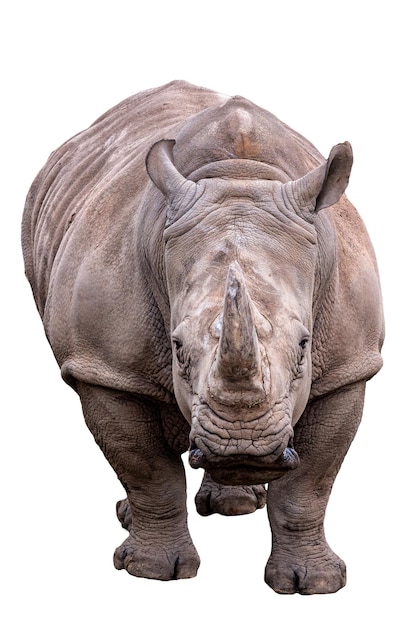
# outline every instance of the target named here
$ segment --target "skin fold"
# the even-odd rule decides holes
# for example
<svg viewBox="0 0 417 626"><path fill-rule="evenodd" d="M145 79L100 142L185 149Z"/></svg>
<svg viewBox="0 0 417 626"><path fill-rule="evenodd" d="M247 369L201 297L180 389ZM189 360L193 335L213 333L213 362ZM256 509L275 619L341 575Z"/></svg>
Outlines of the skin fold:
<svg viewBox="0 0 417 626"><path fill-rule="evenodd" d="M334 146L325 160L309 142L268 112L241 97L229 97L179 81L129 97L53 152L28 193L21 232L26 273L49 341L65 381L79 394L86 424L126 490L126 499L117 504L117 517L130 534L114 555L115 567L136 576L165 580L194 577L200 562L187 527L185 474L180 455L188 450L190 465L205 472L195 503L200 514L240 515L267 505L273 544L264 579L277 593L333 593L345 584L345 564L327 545L322 526L332 485L361 419L366 381L380 370L384 325L376 259L364 225L344 193L352 165L352 149L347 142Z"/></svg>

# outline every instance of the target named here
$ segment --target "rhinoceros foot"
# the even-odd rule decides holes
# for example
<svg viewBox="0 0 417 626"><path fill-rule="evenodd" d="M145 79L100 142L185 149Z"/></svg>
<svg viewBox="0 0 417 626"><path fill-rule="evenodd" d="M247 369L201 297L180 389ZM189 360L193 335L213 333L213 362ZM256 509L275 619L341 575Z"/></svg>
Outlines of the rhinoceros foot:
<svg viewBox="0 0 417 626"><path fill-rule="evenodd" d="M336 592L346 585L346 565L329 547L324 541L321 546L314 546L314 550L306 546L302 555L303 550L298 549L298 553L295 557L284 551L280 554L274 550L267 564L265 572L265 582L276 592L282 594L290 594L299 593L303 595L316 594L326 594Z"/></svg>
<svg viewBox="0 0 417 626"><path fill-rule="evenodd" d="M222 485L214 481L206 471L201 486L195 498L196 508L198 513L203 516L207 516L216 513L228 516L249 514L266 505L266 490L263 485L241 486L228 486Z"/></svg>
<svg viewBox="0 0 417 626"><path fill-rule="evenodd" d="M199 557L190 539L170 541L161 534L158 539L148 543L142 542L131 535L114 552L114 565L117 570L126 569L129 574L138 577L161 580L173 580L191 578L196 576L200 561Z"/></svg>

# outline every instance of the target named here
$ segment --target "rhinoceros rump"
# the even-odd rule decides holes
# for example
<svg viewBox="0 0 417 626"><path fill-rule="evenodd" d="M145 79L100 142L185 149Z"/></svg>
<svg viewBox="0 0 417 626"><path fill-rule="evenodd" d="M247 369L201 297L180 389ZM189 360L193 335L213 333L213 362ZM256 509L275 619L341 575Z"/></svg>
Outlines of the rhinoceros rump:
<svg viewBox="0 0 417 626"><path fill-rule="evenodd" d="M137 576L166 580L195 576L200 562L187 527L185 477L180 455L188 449L190 466L204 469L204 478L195 502L202 516L216 512L227 515L250 513L267 503L273 544L266 570L265 580L277 593L333 593L345 584L345 564L328 547L322 526L331 487L361 419L366 381L380 369L383 321L378 274L374 254L363 223L344 194L353 160L349 143L335 145L326 161L309 142L266 111L241 97L228 97L178 81L129 97L53 153L33 183L27 198L22 229L25 268L45 330L63 377L79 394L86 423L126 490L127 499L117 504L117 515L130 534L114 555L115 566Z"/></svg>

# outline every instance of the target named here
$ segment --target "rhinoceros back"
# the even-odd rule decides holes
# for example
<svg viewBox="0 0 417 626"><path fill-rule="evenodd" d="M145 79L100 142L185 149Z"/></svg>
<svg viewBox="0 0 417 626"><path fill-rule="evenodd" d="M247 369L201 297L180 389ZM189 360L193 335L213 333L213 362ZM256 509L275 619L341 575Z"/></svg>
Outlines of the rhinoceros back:
<svg viewBox="0 0 417 626"><path fill-rule="evenodd" d="M203 109L226 100L226 96L179 81L175 81L164 86L142 92L123 101L96 120L89 128L70 139L53 153L34 181L27 196L22 228L22 242L26 274L31 285L39 312L43 316L54 266L60 250L65 244L71 226L82 212L88 210L90 221L94 213L98 237L100 229L110 228L117 222L118 229L128 228L144 188L148 181L145 169L145 156L152 144L162 138L174 136L186 119ZM110 214L117 203L117 221ZM117 195L117 202L111 201L112 193Z"/></svg>

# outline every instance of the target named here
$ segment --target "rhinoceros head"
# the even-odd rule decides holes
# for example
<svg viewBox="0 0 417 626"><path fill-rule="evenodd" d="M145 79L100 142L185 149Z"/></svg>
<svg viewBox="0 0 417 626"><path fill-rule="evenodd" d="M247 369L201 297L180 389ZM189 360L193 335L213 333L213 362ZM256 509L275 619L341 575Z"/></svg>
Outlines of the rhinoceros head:
<svg viewBox="0 0 417 626"><path fill-rule="evenodd" d="M240 159L218 162L195 182L183 176L174 165L173 141L160 141L148 153L147 168L151 179L166 198L165 263L171 314L174 389L181 411L190 424L190 465L207 469L214 479L228 484L245 484L267 482L280 476L283 471L297 467L299 459L293 445L293 428L305 408L311 388L311 342L317 259L317 234L314 222L317 211L336 202L343 193L348 181L352 159L349 144L340 144L332 149L329 159L299 179L285 182L274 180L269 166Z"/></svg>

